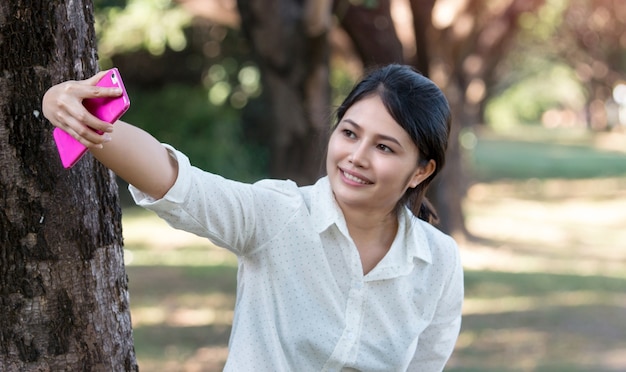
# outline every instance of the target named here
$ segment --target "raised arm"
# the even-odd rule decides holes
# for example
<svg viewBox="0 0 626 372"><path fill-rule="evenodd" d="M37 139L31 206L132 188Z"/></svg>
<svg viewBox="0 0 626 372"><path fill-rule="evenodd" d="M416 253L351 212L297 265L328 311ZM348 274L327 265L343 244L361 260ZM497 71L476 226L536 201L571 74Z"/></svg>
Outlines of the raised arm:
<svg viewBox="0 0 626 372"><path fill-rule="evenodd" d="M53 125L64 130L88 148L95 158L126 181L156 199L160 199L174 184L178 171L178 164L168 153L161 143L148 133L127 123L119 121L112 125L100 120L88 112L82 104L83 99L98 97L116 97L121 95L121 89L99 87L95 85L105 73L105 70L86 80L80 81L69 81L53 86L45 93L42 103L43 114ZM95 130L103 131L99 135Z"/></svg>

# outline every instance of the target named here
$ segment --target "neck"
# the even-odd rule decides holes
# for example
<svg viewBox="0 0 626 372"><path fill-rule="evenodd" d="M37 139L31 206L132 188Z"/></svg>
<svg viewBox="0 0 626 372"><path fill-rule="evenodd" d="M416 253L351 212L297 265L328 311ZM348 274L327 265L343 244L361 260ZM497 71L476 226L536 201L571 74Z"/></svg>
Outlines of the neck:
<svg viewBox="0 0 626 372"><path fill-rule="evenodd" d="M386 242L394 238L397 231L398 223L397 215L395 210L387 211L379 211L363 210L344 207L341 207L350 234L355 241L361 241L365 240L382 242Z"/></svg>

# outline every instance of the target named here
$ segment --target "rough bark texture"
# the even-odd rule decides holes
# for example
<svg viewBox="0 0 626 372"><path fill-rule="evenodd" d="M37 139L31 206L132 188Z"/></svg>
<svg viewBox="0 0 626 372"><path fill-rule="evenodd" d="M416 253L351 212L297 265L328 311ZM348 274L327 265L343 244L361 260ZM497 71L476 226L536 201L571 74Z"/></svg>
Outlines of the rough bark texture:
<svg viewBox="0 0 626 372"><path fill-rule="evenodd" d="M0 309L0 370L6 371L137 371L133 346L127 283L123 262L121 215L114 176L87 155L72 170L64 170L61 165L51 135L52 126L41 115L41 98L48 87L57 82L89 76L97 70L92 1L38 1L16 0L0 3L0 143Z"/></svg>
<svg viewBox="0 0 626 372"><path fill-rule="evenodd" d="M269 100L272 111L268 113L263 125L267 126L267 133L271 133L271 176L291 179L300 184L309 184L319 177L321 169L322 144L328 129L330 115L329 111L330 101L327 29L316 27L314 33L308 26L306 15L310 9L306 1L281 0L239 0L238 5L241 16L243 30L249 40L261 70L264 84L265 97ZM314 20L317 25L327 23Z"/></svg>

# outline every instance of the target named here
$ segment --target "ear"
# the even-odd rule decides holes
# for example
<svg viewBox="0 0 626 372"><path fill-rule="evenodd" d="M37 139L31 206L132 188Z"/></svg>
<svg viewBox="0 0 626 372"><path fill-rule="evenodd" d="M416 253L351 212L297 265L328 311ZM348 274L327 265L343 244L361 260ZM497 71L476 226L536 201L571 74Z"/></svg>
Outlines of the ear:
<svg viewBox="0 0 626 372"><path fill-rule="evenodd" d="M426 165L418 167L409 181L409 187L414 188L416 187L431 175L433 174L436 169L436 162L431 159Z"/></svg>

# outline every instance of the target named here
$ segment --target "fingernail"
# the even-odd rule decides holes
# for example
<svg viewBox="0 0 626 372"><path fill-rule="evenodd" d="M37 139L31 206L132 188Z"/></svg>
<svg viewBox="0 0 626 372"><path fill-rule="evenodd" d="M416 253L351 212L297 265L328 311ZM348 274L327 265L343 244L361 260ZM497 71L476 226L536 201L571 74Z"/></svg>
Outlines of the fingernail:
<svg viewBox="0 0 626 372"><path fill-rule="evenodd" d="M108 134L110 133L106 133L103 135L103 139L105 143L108 142L110 142L112 139L110 135Z"/></svg>

